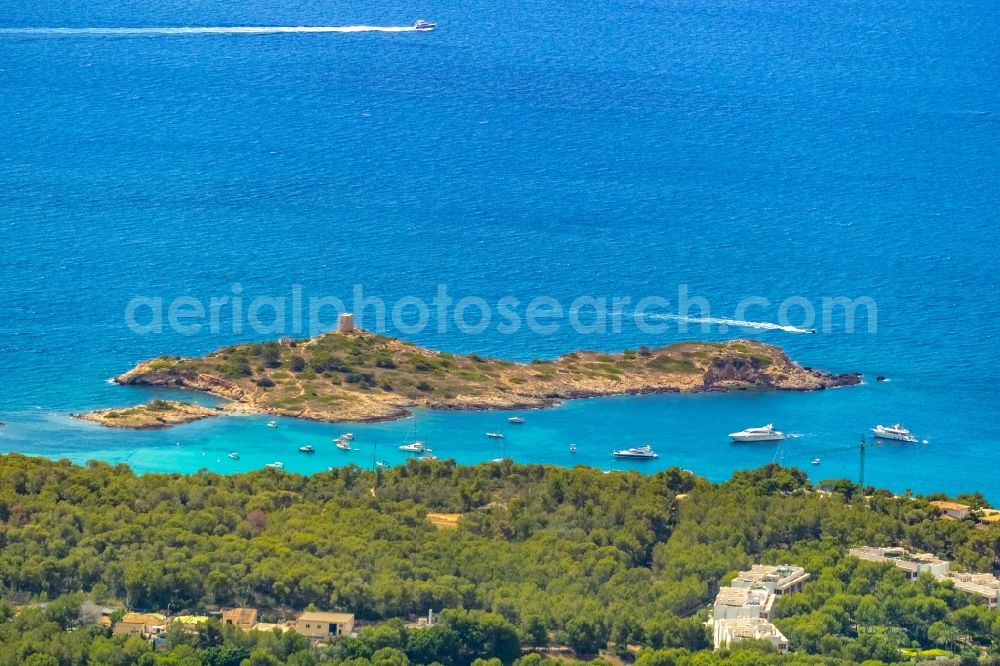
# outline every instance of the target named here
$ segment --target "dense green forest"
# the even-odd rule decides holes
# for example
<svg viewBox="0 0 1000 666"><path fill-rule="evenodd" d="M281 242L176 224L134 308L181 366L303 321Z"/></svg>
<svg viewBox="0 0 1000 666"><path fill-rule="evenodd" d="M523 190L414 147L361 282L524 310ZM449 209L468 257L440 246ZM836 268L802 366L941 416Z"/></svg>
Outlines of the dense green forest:
<svg viewBox="0 0 1000 666"><path fill-rule="evenodd" d="M977 600L932 579L906 581L899 569L846 557L848 546L902 544L952 559L957 567L987 572L1000 558L1000 526L978 531L972 521L944 521L924 498L895 497L838 480L813 487L801 471L773 466L737 474L719 486L676 469L649 475L504 463L462 468L449 461L415 462L375 475L351 466L307 477L270 470L241 475L135 475L126 467L91 462L86 467L11 454L0 458L0 664L13 664L335 664L339 666L469 665L478 660L547 666L549 659L525 650L550 645L567 646L586 659L605 649L643 666L730 664L895 662L904 658L901 648L943 648L970 660L1000 659L1000 615L979 605ZM210 623L193 635L171 630L166 648L153 652L145 641L111 636L106 629L77 625L83 596L99 602L146 610L198 610L249 604L273 619L310 606L354 612L364 627L359 634L316 652L296 634L244 633ZM713 653L706 621L708 605L720 585L754 562L800 564L814 575L803 591L778 600L774 622L788 637L795 654L780 656L753 642ZM430 611L441 612L442 622L431 629L405 629L401 621ZM456 529L436 529L427 519L427 512L463 513Z"/></svg>

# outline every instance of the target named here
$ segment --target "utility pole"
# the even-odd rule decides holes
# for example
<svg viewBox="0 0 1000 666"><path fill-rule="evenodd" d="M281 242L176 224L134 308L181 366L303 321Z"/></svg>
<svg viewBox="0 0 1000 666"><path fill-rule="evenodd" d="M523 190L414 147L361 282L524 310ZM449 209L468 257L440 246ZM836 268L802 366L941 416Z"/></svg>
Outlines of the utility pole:
<svg viewBox="0 0 1000 666"><path fill-rule="evenodd" d="M860 456L859 479L859 485L863 494L864 491L864 478L865 464L866 444L865 435L862 434L860 442Z"/></svg>

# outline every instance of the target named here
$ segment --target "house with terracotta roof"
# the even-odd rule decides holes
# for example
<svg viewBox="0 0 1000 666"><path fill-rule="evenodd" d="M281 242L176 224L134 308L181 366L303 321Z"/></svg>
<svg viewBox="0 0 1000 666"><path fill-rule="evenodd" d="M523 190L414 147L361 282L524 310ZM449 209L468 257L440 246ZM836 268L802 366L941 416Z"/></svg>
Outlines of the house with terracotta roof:
<svg viewBox="0 0 1000 666"><path fill-rule="evenodd" d="M228 609L222 612L221 623L225 626L234 626L245 632L251 630L257 623L258 612L256 608L241 608Z"/></svg>
<svg viewBox="0 0 1000 666"><path fill-rule="evenodd" d="M954 519L961 520L967 518L970 513L970 506L952 501L932 501L928 504L938 509L946 516Z"/></svg>
<svg viewBox="0 0 1000 666"><path fill-rule="evenodd" d="M120 621L114 624L113 635L139 636L145 638L161 633L168 624L165 616L158 613L146 613L126 612Z"/></svg>

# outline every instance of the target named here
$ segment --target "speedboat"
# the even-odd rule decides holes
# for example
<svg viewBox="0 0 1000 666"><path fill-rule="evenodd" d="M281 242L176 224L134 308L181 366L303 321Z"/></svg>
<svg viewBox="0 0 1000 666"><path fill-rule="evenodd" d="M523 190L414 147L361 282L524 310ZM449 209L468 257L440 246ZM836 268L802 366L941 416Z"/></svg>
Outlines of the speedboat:
<svg viewBox="0 0 1000 666"><path fill-rule="evenodd" d="M811 464L816 465L822 464L820 458L816 458L811 461Z"/></svg>
<svg viewBox="0 0 1000 666"><path fill-rule="evenodd" d="M238 460L240 459L240 454L236 452L232 452L228 454L229 459Z"/></svg>
<svg viewBox="0 0 1000 666"><path fill-rule="evenodd" d="M888 427L882 425L878 425L872 429L875 437L881 439L899 441L910 443L916 443L918 439L898 423Z"/></svg>
<svg viewBox="0 0 1000 666"><path fill-rule="evenodd" d="M355 438L354 434L353 433L347 432L349 433L345 433L336 439L340 440L344 440L349 442L354 440Z"/></svg>
<svg viewBox="0 0 1000 666"><path fill-rule="evenodd" d="M284 464L280 461L276 461L276 462L266 464L265 467L268 468L275 469L279 469L279 470L284 468Z"/></svg>
<svg viewBox="0 0 1000 666"><path fill-rule="evenodd" d="M426 461L435 461L439 458L433 455L424 455L419 458L419 460Z"/></svg>
<svg viewBox="0 0 1000 666"><path fill-rule="evenodd" d="M499 457L497 458L491 459L492 464L493 463L501 463L508 462L512 461L512 459L507 457Z"/></svg>
<svg viewBox="0 0 1000 666"><path fill-rule="evenodd" d="M525 419L520 416L513 416L508 418L508 422L512 424L525 424Z"/></svg>
<svg viewBox="0 0 1000 666"><path fill-rule="evenodd" d="M577 450L575 443L574 443L570 445L569 451L571 454L575 454Z"/></svg>
<svg viewBox="0 0 1000 666"><path fill-rule="evenodd" d="M410 443L404 444L398 447L400 451L411 453L423 453L431 451L429 450L422 441L415 441Z"/></svg>
<svg viewBox="0 0 1000 666"><path fill-rule="evenodd" d="M348 451L352 450L350 440L345 439L343 436L334 440L337 448L343 450Z"/></svg>
<svg viewBox="0 0 1000 666"><path fill-rule="evenodd" d="M311 445L305 445L298 448L299 452L304 453L310 454L315 453L315 448Z"/></svg>
<svg viewBox="0 0 1000 666"><path fill-rule="evenodd" d="M418 19L415 23L413 27L416 30L432 30L436 27L436 23L428 22L422 19Z"/></svg>
<svg viewBox="0 0 1000 666"><path fill-rule="evenodd" d="M613 451L612 455L617 458L642 459L656 459L658 456L649 445L643 445L638 447L634 447L626 449Z"/></svg>
<svg viewBox="0 0 1000 666"><path fill-rule="evenodd" d="M277 422L272 420L267 423L268 428L277 428L278 426Z"/></svg>
<svg viewBox="0 0 1000 666"><path fill-rule="evenodd" d="M505 438L505 435L499 432L487 432L485 436L490 438L497 439L501 439Z"/></svg>
<svg viewBox="0 0 1000 666"><path fill-rule="evenodd" d="M758 427L748 428L738 432L730 433L729 437L735 442L780 441L784 439L784 434L774 428L773 424L768 424L762 427Z"/></svg>

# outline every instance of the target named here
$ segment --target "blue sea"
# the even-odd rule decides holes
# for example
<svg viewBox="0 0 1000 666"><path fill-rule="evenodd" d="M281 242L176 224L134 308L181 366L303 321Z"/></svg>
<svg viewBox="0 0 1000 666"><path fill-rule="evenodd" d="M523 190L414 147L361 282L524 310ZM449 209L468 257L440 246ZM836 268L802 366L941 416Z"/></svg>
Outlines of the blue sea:
<svg viewBox="0 0 1000 666"><path fill-rule="evenodd" d="M310 472L342 464L402 463L398 444L417 435L440 457L471 464L503 455L522 462L650 471L676 465L716 480L773 461L802 467L814 478L859 477L859 438L877 423L903 422L921 443L872 446L865 462L865 482L897 491L979 491L1000 502L997 269L1000 199L1000 8L996 1L596 0L578 6L546 2L224 1L99 3L8 1L0 18L0 321L0 451L128 463L140 472L246 471L280 459L290 471ZM804 365L866 374L863 386L818 392L669 395L581 400L526 414L524 426L508 426L506 412L417 412L412 419L382 424L325 424L237 415L154 432L111 431L69 417L85 409L132 404L174 393L116 386L106 380L140 360L164 354L200 354L236 342L273 338L225 315L216 330L135 333L124 316L134 298L286 297L298 284L305 295L351 300L355 286L391 305L406 296L430 301L441 284L456 298L549 297L567 307L579 296L629 298L620 332L582 332L564 324L549 332L458 331L452 317L422 330L388 324L386 331L435 348L528 361L583 348L615 351L688 339L750 338L780 345ZM93 29L260 26L408 26L418 17L438 22L434 32L116 33ZM666 330L641 330L630 308L647 295L668 299L660 314L744 321L739 325L660 318ZM807 321L807 309L839 297L872 299L878 316L862 307L853 333L842 316ZM769 422L794 435L782 444L730 445L725 433ZM661 454L655 463L615 462L609 451L648 442ZM339 452L330 439L354 431L357 452ZM679 288L711 307L680 309ZM356 314L368 328L376 325L374 305ZM483 434L498 428L506 432L503 449ZM307 442L318 448L312 457L296 453Z"/></svg>

